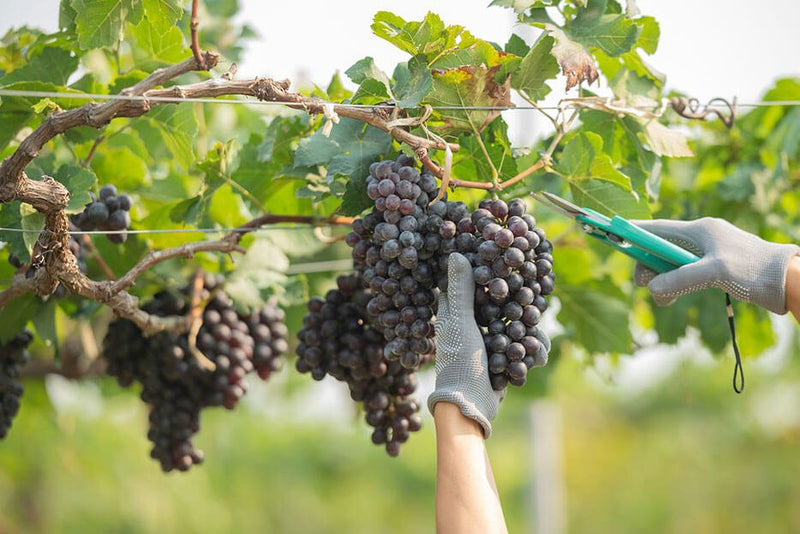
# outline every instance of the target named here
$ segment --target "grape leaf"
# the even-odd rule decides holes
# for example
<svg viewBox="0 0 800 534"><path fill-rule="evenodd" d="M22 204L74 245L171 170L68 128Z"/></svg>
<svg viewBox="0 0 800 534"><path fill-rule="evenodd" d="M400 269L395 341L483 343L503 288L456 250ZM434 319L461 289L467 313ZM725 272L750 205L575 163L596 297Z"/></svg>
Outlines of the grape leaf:
<svg viewBox="0 0 800 534"><path fill-rule="evenodd" d="M26 244L22 233L16 232L6 232L0 231L0 235L7 248L9 248L9 253L18 257L23 264L30 263L30 252ZM22 228L22 216L20 212L20 201L13 201L0 205L0 226L7 228Z"/></svg>
<svg viewBox="0 0 800 534"><path fill-rule="evenodd" d="M587 46L593 46L599 48L611 56L617 56L632 49L636 43L642 28L623 14L605 14L607 0L588 0L586 7L578 9L576 16L568 25L571 35L578 41Z"/></svg>
<svg viewBox="0 0 800 534"><path fill-rule="evenodd" d="M513 54L520 57L523 57L529 53L530 48L523 38L516 34L512 34L503 49L508 53Z"/></svg>
<svg viewBox="0 0 800 534"><path fill-rule="evenodd" d="M373 201L366 195L366 183L367 177L364 175L352 176L347 183L346 190L342 198L342 202L339 210L342 215L347 216L354 216L358 215L373 205Z"/></svg>
<svg viewBox="0 0 800 534"><path fill-rule="evenodd" d="M462 134L459 138L460 151L454 154L454 164L458 170L457 175L459 179L482 182L490 181L493 173L492 166L498 171L498 179L503 180L509 179L517 174L517 164L512 154L510 141L507 134L508 125L503 121L495 121L481 134ZM480 135L492 165L490 165L477 138Z"/></svg>
<svg viewBox="0 0 800 534"><path fill-rule="evenodd" d="M30 317L34 316L42 304L41 299L32 293L28 293L15 299L10 303L0 308L0 343L4 343L15 337L26 325Z"/></svg>
<svg viewBox="0 0 800 534"><path fill-rule="evenodd" d="M58 324L56 320L56 312L58 307L56 299L51 299L42 303L31 319L37 335L40 339L44 340L47 346L54 349L57 357L59 349L58 336Z"/></svg>
<svg viewBox="0 0 800 534"><path fill-rule="evenodd" d="M373 57L365 57L358 61L344 72L350 78L353 83L360 84L369 79L373 79L384 83L388 89L390 84L387 75L375 65Z"/></svg>
<svg viewBox="0 0 800 534"><path fill-rule="evenodd" d="M418 105L428 93L432 86L432 77L425 60L424 56L415 56L405 63L399 63L393 72L394 84L392 90L397 100L397 105L402 108L410 108Z"/></svg>
<svg viewBox="0 0 800 534"><path fill-rule="evenodd" d="M630 352L632 345L632 337L629 322L630 304L621 291L614 287L610 280L606 280L574 286L562 283L557 284L556 293L562 306L558 314L559 321L571 330L571 338L579 343L592 353L600 352L621 353Z"/></svg>
<svg viewBox="0 0 800 534"><path fill-rule="evenodd" d="M373 33L388 41L404 51L412 55L424 54L428 58L441 55L445 51L458 49L471 45L474 41L474 37L461 26L445 26L439 16L433 13L429 12L421 22L406 22L403 18L389 12L382 11L375 14L372 26Z"/></svg>
<svg viewBox="0 0 800 534"><path fill-rule="evenodd" d="M504 107L510 105L510 79L502 84L495 83L493 76L498 67L472 66L466 65L458 68L432 71L433 85L426 101L435 107L448 107L461 109L440 109L437 113L443 122L446 130L451 133L466 131L478 132L482 130L501 113L497 109L462 109L466 107Z"/></svg>
<svg viewBox="0 0 800 534"><path fill-rule="evenodd" d="M33 82L52 83L59 86L66 85L69 77L78 67L79 59L68 50L56 47L47 47L42 50L40 54L28 59L27 63L0 78L0 86L4 87L19 82Z"/></svg>
<svg viewBox="0 0 800 534"><path fill-rule="evenodd" d="M357 104L375 104L391 100L394 100L389 87L383 82L372 78L368 78L362 82L352 98L352 103Z"/></svg>
<svg viewBox="0 0 800 534"><path fill-rule="evenodd" d="M272 294L281 294L287 281L285 272L289 265L288 257L273 242L267 235L257 234L248 248L248 253L237 260L236 268L226 279L225 290L237 304L247 310L251 310L262 306Z"/></svg>
<svg viewBox="0 0 800 534"><path fill-rule="evenodd" d="M545 82L558 74L559 68L557 61L551 53L555 40L550 35L543 35L524 57L518 68L511 74L511 86L524 94L532 100L537 101L542 99L551 91Z"/></svg>
<svg viewBox="0 0 800 534"><path fill-rule="evenodd" d="M589 179L601 180L612 183L628 192L631 188L630 178L625 175L615 168L609 155L603 151L603 140L599 135L592 132L582 132L570 140L564 148L556 168L571 182L581 181Z"/></svg>
<svg viewBox="0 0 800 534"><path fill-rule="evenodd" d="M647 16L646 16L635 19L634 22L642 29L635 45L648 54L654 54L657 50L660 37L660 28L658 23L653 17Z"/></svg>
<svg viewBox="0 0 800 534"><path fill-rule="evenodd" d="M146 15L154 24L159 20L164 24L173 25L179 21L183 14L183 6L184 2L181 0L143 0L144 8Z"/></svg>
<svg viewBox="0 0 800 534"><path fill-rule="evenodd" d="M165 149L174 161L185 169L189 169L195 160L193 145L193 138L197 131L197 124L192 107L183 105L171 106L164 105L157 107L133 123L133 127L154 152Z"/></svg>
<svg viewBox="0 0 800 534"><path fill-rule="evenodd" d="M570 182L570 186L573 196L573 202L579 205L593 209L607 216L618 215L630 219L648 219L652 217L645 198L641 197L633 191L623 189L609 182L591 179L587 180Z"/></svg>
<svg viewBox="0 0 800 534"><path fill-rule="evenodd" d="M75 20L79 46L84 50L93 48L112 47L121 41L125 22L129 22L134 25L138 24L144 12L144 4L136 0L72 0L71 4L76 14Z"/></svg>
<svg viewBox="0 0 800 534"><path fill-rule="evenodd" d="M651 150L657 154L662 156L673 157L689 157L694 156L694 152L690 148L684 135L677 131L669 128L654 119L647 122L643 125L642 132Z"/></svg>
<svg viewBox="0 0 800 534"><path fill-rule="evenodd" d="M135 48L136 54L136 63L138 68L144 70L153 70L163 64L178 63L187 57L183 35L179 27L171 24L166 24L164 20L154 18L149 14L133 27L132 34L139 48Z"/></svg>
<svg viewBox="0 0 800 534"><path fill-rule="evenodd" d="M92 171L85 168L70 164L61 165L53 177L63 184L70 193L70 199L67 208L67 213L76 213L82 211L85 204L92 200L88 192L95 184L97 180L96 176Z"/></svg>

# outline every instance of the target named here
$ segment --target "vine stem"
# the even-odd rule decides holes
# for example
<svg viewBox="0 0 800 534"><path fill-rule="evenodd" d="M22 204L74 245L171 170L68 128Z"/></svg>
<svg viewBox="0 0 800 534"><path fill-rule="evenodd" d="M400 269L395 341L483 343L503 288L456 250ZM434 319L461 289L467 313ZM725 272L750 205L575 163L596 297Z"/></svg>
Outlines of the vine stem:
<svg viewBox="0 0 800 534"><path fill-rule="evenodd" d="M197 347L197 337L203 322L203 308L201 300L201 296L204 285L204 272L199 268L195 273L192 283L191 303L189 312L190 324L187 336L189 350L201 366L211 371L216 370L216 364L207 358Z"/></svg>
<svg viewBox="0 0 800 534"><path fill-rule="evenodd" d="M192 5L190 26L191 36L191 49L198 64L203 70L207 69L204 57L200 49L198 32L199 22L198 14L199 0L193 0Z"/></svg>

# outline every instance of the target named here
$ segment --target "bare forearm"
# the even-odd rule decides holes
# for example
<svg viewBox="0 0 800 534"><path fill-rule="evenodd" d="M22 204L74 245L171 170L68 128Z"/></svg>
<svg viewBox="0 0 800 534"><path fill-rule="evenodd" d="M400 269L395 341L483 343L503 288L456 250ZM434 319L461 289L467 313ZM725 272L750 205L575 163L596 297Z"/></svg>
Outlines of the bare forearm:
<svg viewBox="0 0 800 534"><path fill-rule="evenodd" d="M794 316L799 323L800 321L800 256L795 256L791 261L788 268L786 278L786 304L788 309Z"/></svg>
<svg viewBox="0 0 800 534"><path fill-rule="evenodd" d="M476 422L463 416L458 407L448 402L438 402L434 411L437 441L436 510L438 534L457 533L503 533L507 532L504 518L480 427Z"/></svg>

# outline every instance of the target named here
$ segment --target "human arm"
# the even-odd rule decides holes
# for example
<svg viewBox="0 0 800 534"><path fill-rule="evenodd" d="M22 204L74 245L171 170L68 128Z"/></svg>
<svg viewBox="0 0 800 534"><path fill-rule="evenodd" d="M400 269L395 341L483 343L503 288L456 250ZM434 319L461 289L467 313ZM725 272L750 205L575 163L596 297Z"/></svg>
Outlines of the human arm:
<svg viewBox="0 0 800 534"><path fill-rule="evenodd" d="M784 314L789 310L790 300L788 293L790 280L794 284L795 269L800 247L790 244L771 243L738 228L729 222L719 218L703 218L693 221L652 220L635 222L642 228L681 246L701 256L701 260L664 273L658 274L638 264L635 277L637 285L646 285L659 305L669 304L679 296L710 287L722 289L736 299L756 304L775 313Z"/></svg>
<svg viewBox="0 0 800 534"><path fill-rule="evenodd" d="M433 413L436 431L437 453L436 492L436 529L439 534L458 533L506 533L507 528L485 444L481 426L475 421L464 416L457 405L446 401L435 404Z"/></svg>
<svg viewBox="0 0 800 534"><path fill-rule="evenodd" d="M448 289L440 295L436 321L436 388L427 401L435 422L437 445L436 498L436 524L438 533L490 533L507 531L502 510L484 441L491 434L491 426L504 392L494 392L489 381L487 356L482 337L474 318L474 281L471 267L465 256L455 253L448 259Z"/></svg>
<svg viewBox="0 0 800 534"><path fill-rule="evenodd" d="M788 309L794 316L797 321L800 322L800 256L795 256L792 259L787 270L786 283L786 305Z"/></svg>

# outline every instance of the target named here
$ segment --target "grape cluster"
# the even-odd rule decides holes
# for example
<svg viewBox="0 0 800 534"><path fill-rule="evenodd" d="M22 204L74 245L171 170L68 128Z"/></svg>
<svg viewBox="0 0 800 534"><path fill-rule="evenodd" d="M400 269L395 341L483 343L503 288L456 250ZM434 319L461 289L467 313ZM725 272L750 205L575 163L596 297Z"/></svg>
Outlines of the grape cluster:
<svg viewBox="0 0 800 534"><path fill-rule="evenodd" d="M0 439L5 438L19 409L21 397L23 393L23 385L18 381L19 371L22 365L27 361L28 357L26 349L33 337L29 331L24 330L13 338L0 346Z"/></svg>
<svg viewBox="0 0 800 534"><path fill-rule="evenodd" d="M124 242L127 238L126 230L130 227L131 221L129 211L132 206L131 198L126 194L118 195L117 187L110 184L100 188L98 198L87 204L82 212L72 216L71 221L78 229L86 231L98 230L109 231L123 231L119 233L110 233L105 236L113 243L118 244Z"/></svg>
<svg viewBox="0 0 800 534"><path fill-rule="evenodd" d="M366 308L371 300L370 289L363 287L360 274L354 273L337 277L337 289L329 290L324 299L315 297L308 302L308 313L303 320L304 327L298 332L299 343L296 350L299 357L296 363L298 371L311 374L315 380L322 380L327 374L347 384L353 400L363 403L367 423L373 427L372 440L376 445L384 445L389 456L397 456L409 433L420 429L419 403L410 396L416 388L417 380L413 371L405 368L396 360L388 360L384 357L386 342L381 332L368 324Z"/></svg>
<svg viewBox="0 0 800 534"><path fill-rule="evenodd" d="M516 386L525 385L528 369L546 364L546 352L549 347L547 337L537 326L547 306L545 296L551 294L554 288L552 245L531 215L526 212L525 201L516 198L507 203L500 199L482 201L472 215L457 222L457 249L470 259L476 284L475 303L476 322L482 329L489 360L490 379L494 389L501 390L509 383ZM543 342L546 346L545 351L539 351Z"/></svg>
<svg viewBox="0 0 800 534"><path fill-rule="evenodd" d="M441 239L433 231L427 208L429 200L437 190L436 178L427 172L420 173L414 166L414 160L402 154L397 159L372 163L367 181L367 194L374 202L374 209L363 218L354 221L353 230L346 238L346 242L351 246L355 269L360 273L365 287L369 288L371 297L366 306L367 317L370 325L382 333L387 343L384 348L384 356L388 362L399 361L400 365L409 370L415 370L432 359L434 348L432 323Z"/></svg>
<svg viewBox="0 0 800 534"><path fill-rule="evenodd" d="M134 323L123 319L112 322L104 341L103 355L107 361L107 374L116 377L121 386L126 387L137 381L142 385L141 399L151 406L148 437L153 444L151 456L159 461L165 473L174 469L184 471L203 461L203 453L194 447L192 437L200 430L200 413L203 408L217 406L233 409L246 392L245 376L255 370L263 379L282 365L282 357L288 348L287 329L282 322L284 315L273 302L250 314L241 314L236 311L232 301L220 287L221 280L206 276L200 300L207 303L202 313L202 322L192 344L189 335L164 332L146 338ZM190 312L186 289L180 296L166 291L157 294L143 309L149 313L160 316L184 315ZM213 370L204 365L205 361L213 362Z"/></svg>

